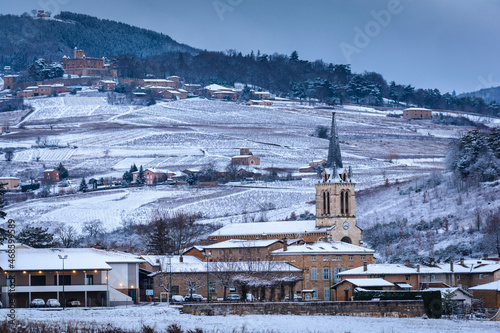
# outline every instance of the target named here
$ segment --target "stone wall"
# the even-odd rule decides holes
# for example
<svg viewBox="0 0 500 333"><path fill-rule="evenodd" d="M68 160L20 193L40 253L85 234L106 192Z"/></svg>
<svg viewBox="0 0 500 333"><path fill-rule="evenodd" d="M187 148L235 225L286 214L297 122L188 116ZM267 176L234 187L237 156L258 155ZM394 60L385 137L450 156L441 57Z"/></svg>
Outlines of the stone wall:
<svg viewBox="0 0 500 333"><path fill-rule="evenodd" d="M353 301L349 302L279 302L257 303L229 303L197 304L183 304L183 313L187 313L197 315L227 315L232 314L241 315L254 314L259 315L266 314L319 315L355 316L372 317L420 317L424 315L425 311L423 301Z"/></svg>

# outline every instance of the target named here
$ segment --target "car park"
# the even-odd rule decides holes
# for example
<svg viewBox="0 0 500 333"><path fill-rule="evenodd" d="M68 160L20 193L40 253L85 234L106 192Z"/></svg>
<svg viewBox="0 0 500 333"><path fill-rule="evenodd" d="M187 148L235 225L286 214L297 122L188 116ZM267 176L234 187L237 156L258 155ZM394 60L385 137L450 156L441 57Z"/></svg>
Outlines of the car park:
<svg viewBox="0 0 500 333"><path fill-rule="evenodd" d="M60 302L56 299L48 299L46 303L46 306L49 307L59 307L61 306Z"/></svg>
<svg viewBox="0 0 500 333"><path fill-rule="evenodd" d="M227 295L227 296L225 300L229 302L237 302L241 301L241 296L237 294L231 294Z"/></svg>
<svg viewBox="0 0 500 333"><path fill-rule="evenodd" d="M30 307L33 308L45 307L45 301L43 299L37 298L38 299L33 299L30 303Z"/></svg>

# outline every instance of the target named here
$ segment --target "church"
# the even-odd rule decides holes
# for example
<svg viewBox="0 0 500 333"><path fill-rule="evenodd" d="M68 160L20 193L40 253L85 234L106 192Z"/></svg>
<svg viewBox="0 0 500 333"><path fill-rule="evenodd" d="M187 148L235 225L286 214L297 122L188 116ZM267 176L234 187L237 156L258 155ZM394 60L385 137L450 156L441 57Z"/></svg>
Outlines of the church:
<svg viewBox="0 0 500 333"><path fill-rule="evenodd" d="M285 238L289 240L301 239L308 243L320 241L340 241L358 246L362 246L362 229L357 226L355 214L355 185L350 178L348 172L345 168L342 173L337 173L334 168L329 174L325 169L322 174L322 179L315 184L316 192L316 220L244 223L229 224L209 235L210 243L216 243L232 239L254 240L281 239Z"/></svg>

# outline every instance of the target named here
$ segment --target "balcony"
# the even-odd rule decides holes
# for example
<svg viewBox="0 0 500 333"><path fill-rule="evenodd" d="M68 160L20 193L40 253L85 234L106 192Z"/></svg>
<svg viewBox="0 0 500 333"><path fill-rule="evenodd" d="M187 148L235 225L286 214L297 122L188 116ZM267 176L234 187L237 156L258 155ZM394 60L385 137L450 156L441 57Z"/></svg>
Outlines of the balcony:
<svg viewBox="0 0 500 333"><path fill-rule="evenodd" d="M63 292L63 285L45 285L43 286L15 286L15 293L40 292ZM95 284L91 285L64 285L64 292L82 292L107 291L108 286L105 284ZM9 293L9 287L3 285L2 289L2 293Z"/></svg>

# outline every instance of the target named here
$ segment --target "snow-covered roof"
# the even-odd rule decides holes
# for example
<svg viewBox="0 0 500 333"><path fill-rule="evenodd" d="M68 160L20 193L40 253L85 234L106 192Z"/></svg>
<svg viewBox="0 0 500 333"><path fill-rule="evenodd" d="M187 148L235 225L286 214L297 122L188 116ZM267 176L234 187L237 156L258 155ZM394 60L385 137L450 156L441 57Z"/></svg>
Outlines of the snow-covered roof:
<svg viewBox="0 0 500 333"><path fill-rule="evenodd" d="M428 291L440 291L442 295L446 292L450 293L461 292L466 295L470 297L472 297L472 294L468 292L461 288L457 287L454 287L450 288L428 288L424 290Z"/></svg>
<svg viewBox="0 0 500 333"><path fill-rule="evenodd" d="M147 82L175 82L170 80L165 79L145 79L142 81Z"/></svg>
<svg viewBox="0 0 500 333"><path fill-rule="evenodd" d="M230 236L245 235L290 234L300 234L314 232L320 232L327 229L325 228L317 228L315 220L307 220L305 221L294 221L272 222L237 223L228 224L209 235L212 236Z"/></svg>
<svg viewBox="0 0 500 333"><path fill-rule="evenodd" d="M210 84L212 85L205 86L204 89L213 91L224 90L230 90L230 88L227 88L223 86L216 84Z"/></svg>
<svg viewBox="0 0 500 333"><path fill-rule="evenodd" d="M48 169L44 170L44 172L53 172L57 170L55 169Z"/></svg>
<svg viewBox="0 0 500 333"><path fill-rule="evenodd" d="M237 155L232 157L233 158L247 158L251 156L254 156L252 155Z"/></svg>
<svg viewBox="0 0 500 333"><path fill-rule="evenodd" d="M0 179L5 180L19 180L19 178L15 177L0 177Z"/></svg>
<svg viewBox="0 0 500 333"><path fill-rule="evenodd" d="M268 92L253 92L253 94L257 95L262 94L271 94Z"/></svg>
<svg viewBox="0 0 500 333"><path fill-rule="evenodd" d="M160 169L152 168L148 168L144 170L144 171L148 170L154 173L168 174L170 174L168 173L173 174L174 172L167 169Z"/></svg>
<svg viewBox="0 0 500 333"><path fill-rule="evenodd" d="M386 280L379 278L362 278L358 279L346 279L342 281L347 281L351 283L356 286L363 288L372 287L392 287L395 285L394 284Z"/></svg>
<svg viewBox="0 0 500 333"><path fill-rule="evenodd" d="M232 239L225 241L202 247L205 249L215 249L238 248L248 248L263 247L267 247L277 242L281 241L276 239L264 240L247 240Z"/></svg>
<svg viewBox="0 0 500 333"><path fill-rule="evenodd" d="M111 80L102 80L98 81L101 82L111 84L116 84L116 82Z"/></svg>
<svg viewBox="0 0 500 333"><path fill-rule="evenodd" d="M163 266L169 265L168 264L168 257L165 255L142 255L141 258L143 258L146 262L152 266L160 266L163 262ZM202 263L203 261L193 256L183 256L183 263ZM180 263L180 255L174 255L171 259L171 264L176 264Z"/></svg>
<svg viewBox="0 0 500 333"><path fill-rule="evenodd" d="M62 267L62 261L58 256L68 255L64 261L65 269L72 270L102 270L111 269L110 263L140 263L144 261L137 256L122 252L101 250L92 248L49 248L45 249L35 248L16 248L15 268L11 268L6 250L0 250L0 267L6 271L15 271L60 270Z"/></svg>
<svg viewBox="0 0 500 333"><path fill-rule="evenodd" d="M276 250L271 252L272 255L281 255L304 254L342 254L346 253L351 254L355 253L364 254L372 254L376 251L369 249L365 248L351 244L339 241L333 242L316 242L311 244L307 244L288 246L286 252L282 249Z"/></svg>
<svg viewBox="0 0 500 333"><path fill-rule="evenodd" d="M339 273L339 275L380 275L403 274L417 274L416 268L414 268L399 264L369 264L366 271L364 271L364 267L359 267L347 270L343 272Z"/></svg>
<svg viewBox="0 0 500 333"><path fill-rule="evenodd" d="M471 290L493 290L500 291L500 280L498 280L496 281L480 285L470 288L468 289Z"/></svg>
<svg viewBox="0 0 500 333"><path fill-rule="evenodd" d="M405 111L433 111L431 110L426 108L422 108L412 107L413 108L409 108L402 110Z"/></svg>
<svg viewBox="0 0 500 333"><path fill-rule="evenodd" d="M242 272L240 273L249 272L288 272L292 273L297 272L301 272L301 270L285 262L277 261L252 261L230 262L207 262L209 263L200 261L199 263L192 263L184 262L172 263L170 267L167 263L163 268L163 273L169 273L170 271L173 273L207 273L207 266L209 272ZM160 272L156 272L149 275L152 276L162 273Z"/></svg>

